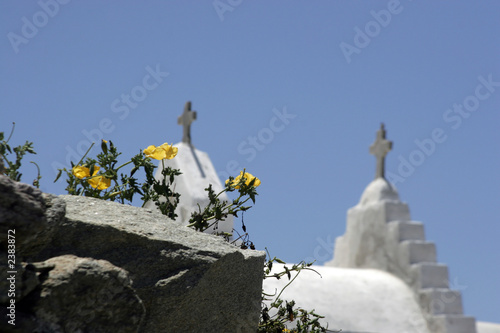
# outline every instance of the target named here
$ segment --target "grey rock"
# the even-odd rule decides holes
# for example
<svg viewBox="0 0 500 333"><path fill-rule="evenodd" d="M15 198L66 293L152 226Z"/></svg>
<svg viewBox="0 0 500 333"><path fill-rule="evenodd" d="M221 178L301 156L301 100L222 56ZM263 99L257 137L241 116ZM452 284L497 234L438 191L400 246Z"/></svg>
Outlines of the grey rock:
<svg viewBox="0 0 500 333"><path fill-rule="evenodd" d="M37 323L37 330L41 332L137 332L145 312L144 305L131 286L131 281L126 271L104 260L97 260L90 258L81 258L69 255L52 258L42 263L33 264L38 269L49 266L53 267L39 287L38 297L33 308Z"/></svg>
<svg viewBox="0 0 500 333"><path fill-rule="evenodd" d="M144 317L145 311L144 305L132 287L128 273L124 270L113 265L107 261L88 258L81 258L71 255L52 258L43 262L28 264L24 263L16 267L15 282L16 297L14 317L7 317L9 300L2 298L0 312L1 316L9 320L14 319L15 326L4 320L0 322L0 332L49 332L53 333L64 332L137 332ZM10 288L0 281L2 290Z"/></svg>
<svg viewBox="0 0 500 333"><path fill-rule="evenodd" d="M66 202L66 218L57 228L51 245L37 255L37 260L45 260L51 257L67 254L105 260L128 271L133 282L133 287L145 304L146 316L140 331L145 332L255 332L259 321L263 268L265 253L260 251L242 250L226 242L219 237L197 232L172 221L155 211L85 197L59 196Z"/></svg>
<svg viewBox="0 0 500 333"><path fill-rule="evenodd" d="M24 263L18 264L13 268L2 263L0 270L0 317L5 319L0 322L0 332L32 332L36 327L36 319L29 309L32 303L31 301L24 302L23 299L35 290L40 283L37 273L33 265ZM16 301L12 306L11 300ZM29 296L25 299L31 299Z"/></svg>
<svg viewBox="0 0 500 333"><path fill-rule="evenodd" d="M19 301L34 290L40 283L39 282L38 275L34 266L24 262L15 265L14 268L10 267L5 263L0 263L1 270L0 289L1 292L0 297L0 304L7 304L12 297L8 294L10 289L15 295L15 300ZM7 273L9 272L16 272L14 273Z"/></svg>
<svg viewBox="0 0 500 333"><path fill-rule="evenodd" d="M65 206L63 200L53 195L43 193L38 189L27 184L14 181L4 175L0 175L0 252L7 252L8 238L7 234L9 230L14 230L16 253L17 258L26 257L31 257L50 243L54 230L65 214Z"/></svg>

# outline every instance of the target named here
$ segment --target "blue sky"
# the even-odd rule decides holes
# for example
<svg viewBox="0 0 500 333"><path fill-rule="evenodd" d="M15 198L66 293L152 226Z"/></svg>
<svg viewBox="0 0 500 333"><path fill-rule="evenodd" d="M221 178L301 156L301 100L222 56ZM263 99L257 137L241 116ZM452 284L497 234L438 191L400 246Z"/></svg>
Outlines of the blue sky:
<svg viewBox="0 0 500 333"><path fill-rule="evenodd" d="M387 138L394 143L385 165L402 198L409 205L413 220L424 222L427 239L437 244L438 261L448 264L453 285L462 291L465 313L484 321L500 322L500 224L498 209L500 205L499 110L500 100L500 4L495 1L319 1L312 3L303 1L127 1L113 2L64 0L18 1L0 1L0 92L1 131L9 133L14 120L17 126L11 144L33 141L38 155L27 158L41 165L43 191L64 194L64 182L53 183L56 168L78 160L90 140L111 139L127 157L152 144L181 141L183 131L176 123L186 101L191 100L199 118L192 126L193 143L198 149L208 152L222 179L244 167L262 180L256 205L245 217L245 223L256 246L291 263L315 257L320 264L331 259L334 238L344 233L346 210L355 205L374 175L375 158L367 152L382 121L386 124ZM35 174L33 166L26 163L23 180L30 183Z"/></svg>

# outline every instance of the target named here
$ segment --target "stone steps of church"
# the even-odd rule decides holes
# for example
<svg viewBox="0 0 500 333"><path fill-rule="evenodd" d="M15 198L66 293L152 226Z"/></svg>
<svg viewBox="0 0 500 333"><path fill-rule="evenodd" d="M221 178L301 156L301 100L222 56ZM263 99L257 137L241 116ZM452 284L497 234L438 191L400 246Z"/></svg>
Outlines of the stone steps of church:
<svg viewBox="0 0 500 333"><path fill-rule="evenodd" d="M416 240L425 241L424 225L420 222L412 221L393 221L388 223L389 231L396 235L396 241L401 242L407 240Z"/></svg>
<svg viewBox="0 0 500 333"><path fill-rule="evenodd" d="M434 332L457 333L476 333L476 323L475 318L470 316L456 315L435 315L430 320L430 325Z"/></svg>
<svg viewBox="0 0 500 333"><path fill-rule="evenodd" d="M436 247L434 243L426 241L418 240L405 240L400 243L401 253L406 256L408 264L412 265L413 264L426 262L431 263L436 263Z"/></svg>
<svg viewBox="0 0 500 333"><path fill-rule="evenodd" d="M435 316L436 315L462 315L463 313L462 300L460 291L448 289L449 288L430 288L426 289L421 289L419 292L419 299L421 306L425 312Z"/></svg>
<svg viewBox="0 0 500 333"><path fill-rule="evenodd" d="M449 288L449 279L448 266L444 264L438 263L434 263L425 262L421 263L411 264L411 273L413 277L413 287L418 290L420 289L433 288Z"/></svg>

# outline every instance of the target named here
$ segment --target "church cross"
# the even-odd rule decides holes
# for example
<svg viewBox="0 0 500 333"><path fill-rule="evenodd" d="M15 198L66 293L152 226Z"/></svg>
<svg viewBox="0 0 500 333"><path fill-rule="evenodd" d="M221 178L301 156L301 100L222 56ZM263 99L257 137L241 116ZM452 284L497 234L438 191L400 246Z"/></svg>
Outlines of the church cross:
<svg viewBox="0 0 500 333"><path fill-rule="evenodd" d="M197 115L196 111L191 111L191 103L189 100L185 105L184 110L182 115L178 117L178 125L182 125L183 127L183 135L182 142L187 143L191 146L191 133L190 129L191 123L195 120L196 120Z"/></svg>
<svg viewBox="0 0 500 333"><path fill-rule="evenodd" d="M377 132L376 140L370 147L370 154L375 155L376 159L376 168L375 179L380 178L384 178L385 168L385 157L392 148L392 142L386 139L386 133L383 122L380 128Z"/></svg>

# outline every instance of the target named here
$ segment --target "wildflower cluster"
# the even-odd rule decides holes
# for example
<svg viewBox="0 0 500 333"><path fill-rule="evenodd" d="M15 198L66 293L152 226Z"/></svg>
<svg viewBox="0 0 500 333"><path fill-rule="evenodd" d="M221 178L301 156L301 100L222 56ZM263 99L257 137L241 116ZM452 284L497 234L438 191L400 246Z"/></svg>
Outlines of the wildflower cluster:
<svg viewBox="0 0 500 333"><path fill-rule="evenodd" d="M163 177L159 180L154 177L155 166L150 159L174 158L178 149L166 143L158 147L150 146L139 153L123 164L118 165L118 157L121 155L111 141L102 140L101 147L102 152L94 158L86 157L94 143L76 165L71 164L72 170L60 169L55 181L57 181L64 171L67 176L67 185L66 190L68 194L88 196L105 200L116 201L123 203L132 203L135 195L139 194L144 203L150 201L154 202L163 214L173 219L176 217L175 210L179 201L180 195L173 192L171 188L175 176L180 174L179 170L165 168L161 171ZM142 170L146 179L141 184L135 176L138 170ZM122 172L126 166L130 166L128 172ZM162 200L162 196L169 198L166 202Z"/></svg>
<svg viewBox="0 0 500 333"><path fill-rule="evenodd" d="M257 193L256 188L262 183L258 178L243 170L236 178L230 177L225 183L225 188L216 195L211 185L205 189L208 193L209 203L203 210L199 207L199 210L192 213L188 226L200 231L204 231L213 227L216 232L219 221L223 221L230 215L237 217L239 212L244 212L252 207L244 205L251 199L254 204ZM238 190L238 197L231 202L221 201L219 196L225 192L232 192ZM246 237L240 245L244 249L249 247L253 249L256 247ZM242 220L242 229L246 234L246 227ZM228 239L233 235L224 234L220 234Z"/></svg>

